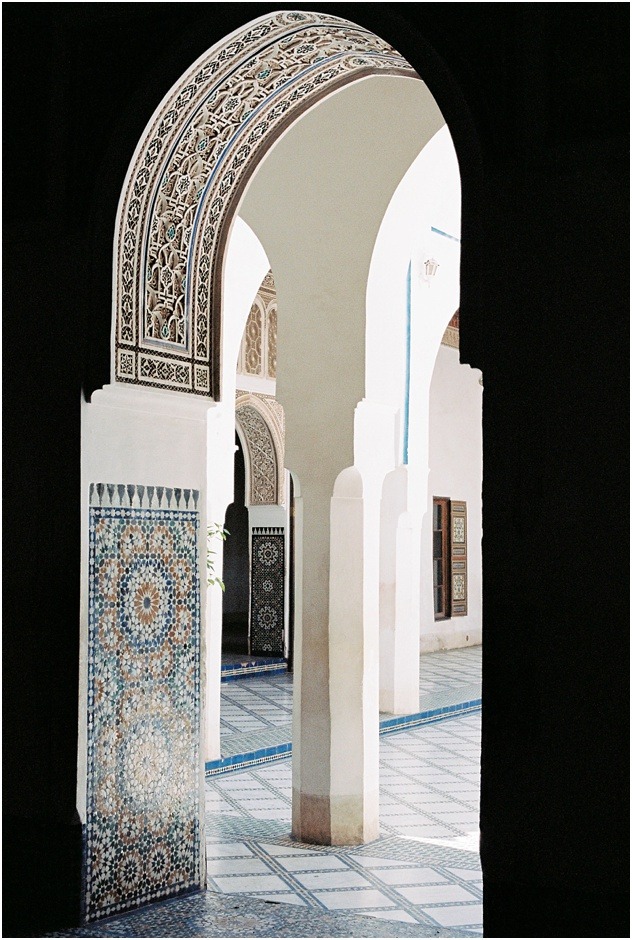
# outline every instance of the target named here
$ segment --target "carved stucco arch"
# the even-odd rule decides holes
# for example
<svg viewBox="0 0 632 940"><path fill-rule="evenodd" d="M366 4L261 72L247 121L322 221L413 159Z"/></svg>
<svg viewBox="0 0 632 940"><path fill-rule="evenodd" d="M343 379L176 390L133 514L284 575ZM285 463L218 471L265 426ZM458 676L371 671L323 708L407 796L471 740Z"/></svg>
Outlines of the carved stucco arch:
<svg viewBox="0 0 632 940"><path fill-rule="evenodd" d="M272 397L237 391L235 417L244 447L244 455L246 466L246 501L249 506L282 504L284 500L284 419L282 406Z"/></svg>
<svg viewBox="0 0 632 940"><path fill-rule="evenodd" d="M164 98L145 131L130 166L120 202L115 236L113 370L116 381L220 398L221 275L224 251L230 228L249 179L275 140L309 107L342 86L374 74L401 74L419 78L410 65L389 45L364 28L329 14L282 10L249 23L204 54Z"/></svg>

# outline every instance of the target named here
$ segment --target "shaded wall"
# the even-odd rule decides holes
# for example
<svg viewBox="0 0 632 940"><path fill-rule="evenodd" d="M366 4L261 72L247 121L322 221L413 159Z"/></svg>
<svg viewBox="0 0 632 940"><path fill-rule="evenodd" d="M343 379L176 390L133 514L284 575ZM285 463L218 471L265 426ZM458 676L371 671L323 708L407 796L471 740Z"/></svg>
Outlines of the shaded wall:
<svg viewBox="0 0 632 940"><path fill-rule="evenodd" d="M226 622L238 619L247 622L249 605L249 578L248 511L245 506L245 474L244 455L239 438L235 434L235 441L237 448L235 452L235 479L234 502L228 506L225 519L225 527L230 533L223 545L223 578L225 585L223 600L223 611Z"/></svg>
<svg viewBox="0 0 632 940"><path fill-rule="evenodd" d="M442 344L438 352L430 388L429 412L430 420L429 451L428 502L422 530L421 611L421 626L420 645L422 652L478 644L482 638L481 502L482 452L481 410L484 390L479 383L480 372L459 364L459 351ZM465 616L453 615L443 620L435 620L433 598L433 497L446 497L454 501L465 501L467 505L466 539L467 561L467 612Z"/></svg>

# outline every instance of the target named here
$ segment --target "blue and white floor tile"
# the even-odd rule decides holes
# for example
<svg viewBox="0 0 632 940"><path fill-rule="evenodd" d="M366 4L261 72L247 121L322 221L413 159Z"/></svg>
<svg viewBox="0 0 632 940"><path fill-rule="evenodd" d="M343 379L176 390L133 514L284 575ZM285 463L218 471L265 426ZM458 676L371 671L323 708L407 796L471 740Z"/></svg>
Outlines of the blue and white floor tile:
<svg viewBox="0 0 632 940"><path fill-rule="evenodd" d="M291 840L291 759L206 779L208 888L226 895L239 895L330 912L352 913L404 923L447 928L465 935L482 934L482 885L478 849L478 776L480 745L480 713L473 713L380 739L381 837L370 845L340 848L307 846Z"/></svg>
<svg viewBox="0 0 632 940"><path fill-rule="evenodd" d="M233 772L233 759L238 764L257 764L265 753L265 760L275 759L291 751L292 724L292 675L287 673L271 673L251 674L222 684L220 724L222 760L207 763L207 773ZM426 654L420 658L420 688L419 715L397 718L387 715L380 715L381 734L391 733L393 724L407 722L418 725L433 710L450 708L454 705L477 707L481 694L481 646Z"/></svg>
<svg viewBox="0 0 632 940"><path fill-rule="evenodd" d="M317 847L298 843L290 838L291 800L291 758L260 764L253 768L206 777L208 891L158 904L94 925L49 936L198 937L461 937L482 935L482 882L478 851L478 794L480 739L480 710L413 729L390 731L380 739L380 777L381 837L370 845L350 847ZM270 672L262 676L232 677L222 685L222 751L229 755L291 740L292 675ZM425 655L421 660L420 711L480 699L480 647Z"/></svg>

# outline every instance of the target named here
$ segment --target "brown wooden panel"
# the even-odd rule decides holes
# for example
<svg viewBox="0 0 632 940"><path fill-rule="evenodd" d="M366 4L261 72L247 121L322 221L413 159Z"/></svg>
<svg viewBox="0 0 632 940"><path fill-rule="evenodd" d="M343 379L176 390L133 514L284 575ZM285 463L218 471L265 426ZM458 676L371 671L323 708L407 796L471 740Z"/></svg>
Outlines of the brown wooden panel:
<svg viewBox="0 0 632 940"><path fill-rule="evenodd" d="M467 612L467 509L465 501L452 500L450 507L450 518L451 572L450 578L451 608L452 616L465 616Z"/></svg>

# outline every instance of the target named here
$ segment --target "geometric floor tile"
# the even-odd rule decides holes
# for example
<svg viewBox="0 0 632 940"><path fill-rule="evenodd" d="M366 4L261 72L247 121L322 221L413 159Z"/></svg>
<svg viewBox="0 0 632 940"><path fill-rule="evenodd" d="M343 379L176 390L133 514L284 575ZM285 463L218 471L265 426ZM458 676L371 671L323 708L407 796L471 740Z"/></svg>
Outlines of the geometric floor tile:
<svg viewBox="0 0 632 940"><path fill-rule="evenodd" d="M213 876L212 880L218 889L224 893L244 893L283 890L287 887L282 880L274 875L269 873L261 875L239 876L229 877Z"/></svg>
<svg viewBox="0 0 632 940"><path fill-rule="evenodd" d="M417 885L445 883L448 879L429 868L422 868L410 867L408 868L392 868L382 869L372 868L372 874L385 884L405 886L406 885Z"/></svg>
<svg viewBox="0 0 632 940"><path fill-rule="evenodd" d="M351 892L332 891L320 893L316 892L315 896L330 910L356 910L360 909L394 907L395 903L382 893L374 889L364 889Z"/></svg>
<svg viewBox="0 0 632 940"><path fill-rule="evenodd" d="M479 925L482 921L482 904L466 904L468 905L445 907L430 907L426 908L426 913L430 915L439 924L444 927L474 925Z"/></svg>
<svg viewBox="0 0 632 940"><path fill-rule="evenodd" d="M417 885L413 887L400 887L399 892L406 898L416 904L424 906L429 904L444 903L455 903L465 901L475 901L477 896L457 885L446 884L448 885Z"/></svg>
<svg viewBox="0 0 632 940"><path fill-rule="evenodd" d="M350 847L310 846L291 839L291 758L206 778L206 832L209 891L59 936L100 936L161 937L170 936L327 937L457 937L482 935L482 887L478 845L478 797L480 762L480 714L479 710L409 730L393 732L380 738L380 837L370 844ZM292 676L272 673L222 684L222 748L227 740L252 741L251 750L263 736L291 727ZM480 684L480 647L422 656L420 696L448 696L460 685L469 690Z"/></svg>
<svg viewBox="0 0 632 940"><path fill-rule="evenodd" d="M420 938L433 929L451 930L454 937L482 934L482 887L478 845L478 770L480 759L480 712L473 712L410 730L393 733L380 739L380 838L370 844L350 847L312 846L291 839L291 758L205 779L209 801L207 815L207 844L209 864L208 889L234 897L242 896L308 909L380 919L386 932L388 921L417 926ZM219 794L235 814L213 811Z"/></svg>

